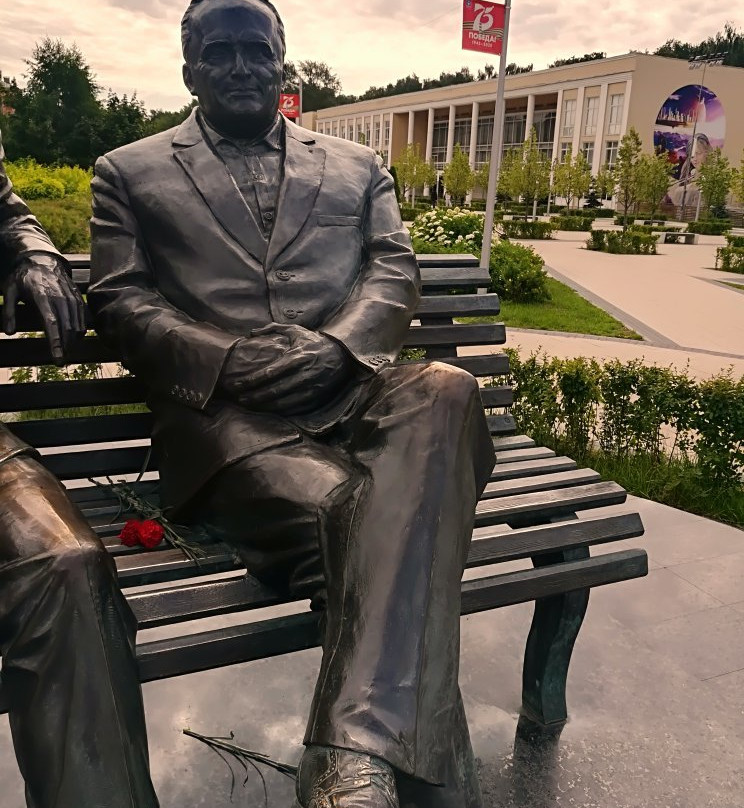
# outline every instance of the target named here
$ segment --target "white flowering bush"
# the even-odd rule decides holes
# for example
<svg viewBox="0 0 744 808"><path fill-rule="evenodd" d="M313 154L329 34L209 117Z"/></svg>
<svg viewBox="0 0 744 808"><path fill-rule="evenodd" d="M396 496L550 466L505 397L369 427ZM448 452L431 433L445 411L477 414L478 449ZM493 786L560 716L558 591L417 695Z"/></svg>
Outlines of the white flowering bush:
<svg viewBox="0 0 744 808"><path fill-rule="evenodd" d="M457 207L451 208L438 207L418 215L411 226L410 233L413 240L445 248L459 247L466 251L475 251L479 253L482 247L484 224L484 214Z"/></svg>

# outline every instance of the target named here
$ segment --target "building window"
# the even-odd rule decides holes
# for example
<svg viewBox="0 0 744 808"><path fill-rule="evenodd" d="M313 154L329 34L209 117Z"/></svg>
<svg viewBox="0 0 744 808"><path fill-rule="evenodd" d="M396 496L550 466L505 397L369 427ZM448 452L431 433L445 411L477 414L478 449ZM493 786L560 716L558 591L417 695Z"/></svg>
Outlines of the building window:
<svg viewBox="0 0 744 808"><path fill-rule="evenodd" d="M599 97L591 97L587 99L586 104L584 128L584 134L588 136L596 135L599 104Z"/></svg>
<svg viewBox="0 0 744 808"><path fill-rule="evenodd" d="M391 123L389 119L385 120L384 133L384 141L383 145L385 149L389 148L391 140Z"/></svg>
<svg viewBox="0 0 744 808"><path fill-rule="evenodd" d="M562 129L562 137L573 137L574 133L576 109L577 103L576 99L566 99L563 104Z"/></svg>
<svg viewBox="0 0 744 808"><path fill-rule="evenodd" d="M614 140L612 141L607 141L605 151L605 165L611 168L613 167L617 161L619 145L619 141Z"/></svg>
<svg viewBox="0 0 744 808"><path fill-rule="evenodd" d="M533 127L536 132L538 149L552 161L554 137L555 139L556 111L552 110L541 110L535 112L534 116Z"/></svg>
<svg viewBox="0 0 744 808"><path fill-rule="evenodd" d="M507 152L516 148L521 148L527 138L526 127L526 113L508 113L505 115L504 128L504 151Z"/></svg>
<svg viewBox="0 0 744 808"><path fill-rule="evenodd" d="M367 122L365 126L365 137L364 144L368 146L368 147L372 147L371 130L371 123Z"/></svg>
<svg viewBox="0 0 744 808"><path fill-rule="evenodd" d="M491 157L493 141L494 123L494 115L487 115L479 118L478 125L475 164L476 170L481 168L490 161Z"/></svg>
<svg viewBox="0 0 744 808"><path fill-rule="evenodd" d="M581 151L590 166L594 165L593 164L594 158L594 142L584 142L581 147Z"/></svg>
<svg viewBox="0 0 744 808"><path fill-rule="evenodd" d="M625 96L624 93L610 95L609 108L608 134L613 135L617 135L621 134L621 129Z"/></svg>
<svg viewBox="0 0 744 808"><path fill-rule="evenodd" d="M467 155L470 153L470 143L472 127L472 117L462 117L455 120L454 139L454 144L460 146L461 151Z"/></svg>
<svg viewBox="0 0 744 808"><path fill-rule="evenodd" d="M340 126L340 138L345 139L346 139L346 125L347 124L343 123Z"/></svg>
<svg viewBox="0 0 744 808"><path fill-rule="evenodd" d="M379 149L381 143L380 139L381 131L381 125L380 121L376 121L374 125L374 135L373 148Z"/></svg>
<svg viewBox="0 0 744 808"><path fill-rule="evenodd" d="M572 142L561 142L559 162L564 162L572 153Z"/></svg>
<svg viewBox="0 0 744 808"><path fill-rule="evenodd" d="M332 135L335 137L339 136L338 135L338 124L339 123L335 122L332 125Z"/></svg>
<svg viewBox="0 0 744 808"><path fill-rule="evenodd" d="M434 123L433 139L432 158L434 165L437 170L443 170L446 164L447 146L447 141L449 125L447 119Z"/></svg>

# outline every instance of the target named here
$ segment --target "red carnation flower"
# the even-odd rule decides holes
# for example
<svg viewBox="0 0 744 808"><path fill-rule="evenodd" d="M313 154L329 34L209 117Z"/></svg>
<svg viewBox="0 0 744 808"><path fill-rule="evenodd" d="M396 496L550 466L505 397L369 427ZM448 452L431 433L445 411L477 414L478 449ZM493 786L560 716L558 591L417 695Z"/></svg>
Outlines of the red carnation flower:
<svg viewBox="0 0 744 808"><path fill-rule="evenodd" d="M125 525L120 534L120 539L123 545L130 547L134 547L140 544L140 522L137 520L128 520Z"/></svg>
<svg viewBox="0 0 744 808"><path fill-rule="evenodd" d="M151 550L158 546L162 541L165 535L165 531L162 525L153 520L149 520L142 522L139 526L139 535L141 545L146 549Z"/></svg>

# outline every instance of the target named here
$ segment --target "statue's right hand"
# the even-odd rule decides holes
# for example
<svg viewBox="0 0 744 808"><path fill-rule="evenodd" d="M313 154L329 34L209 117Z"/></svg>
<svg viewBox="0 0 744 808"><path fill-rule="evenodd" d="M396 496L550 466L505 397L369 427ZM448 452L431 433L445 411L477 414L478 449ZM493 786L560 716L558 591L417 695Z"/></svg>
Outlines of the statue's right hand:
<svg viewBox="0 0 744 808"><path fill-rule="evenodd" d="M231 400L237 401L246 391L246 380L257 371L273 363L284 355L290 347L289 340L285 335L279 333L240 339L233 348L223 369L219 382L220 391Z"/></svg>

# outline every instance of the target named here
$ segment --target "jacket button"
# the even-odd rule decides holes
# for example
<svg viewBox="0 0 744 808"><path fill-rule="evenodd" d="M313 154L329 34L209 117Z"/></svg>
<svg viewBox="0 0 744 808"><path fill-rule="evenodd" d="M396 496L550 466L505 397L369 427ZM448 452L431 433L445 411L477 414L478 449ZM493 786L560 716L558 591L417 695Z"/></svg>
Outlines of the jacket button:
<svg viewBox="0 0 744 808"><path fill-rule="evenodd" d="M281 270L276 272L276 277L280 280L285 282L291 280L293 276L291 272Z"/></svg>
<svg viewBox="0 0 744 808"><path fill-rule="evenodd" d="M266 222L272 222L274 219L274 214L271 212L267 212L263 214L263 217Z"/></svg>
<svg viewBox="0 0 744 808"><path fill-rule="evenodd" d="M297 318L301 312L291 309L285 309L284 314L288 319L292 320L297 319Z"/></svg>

